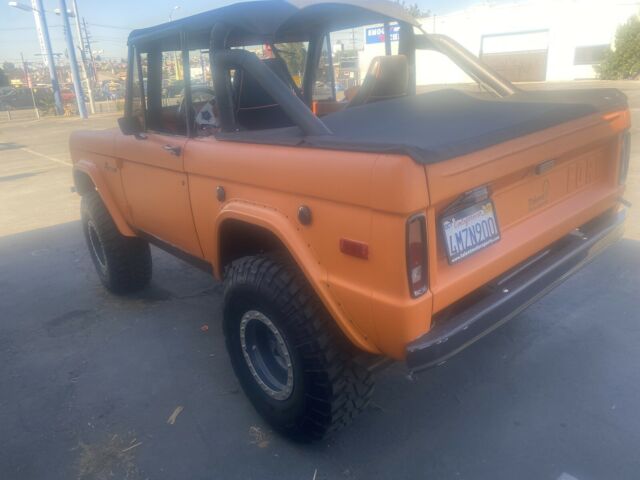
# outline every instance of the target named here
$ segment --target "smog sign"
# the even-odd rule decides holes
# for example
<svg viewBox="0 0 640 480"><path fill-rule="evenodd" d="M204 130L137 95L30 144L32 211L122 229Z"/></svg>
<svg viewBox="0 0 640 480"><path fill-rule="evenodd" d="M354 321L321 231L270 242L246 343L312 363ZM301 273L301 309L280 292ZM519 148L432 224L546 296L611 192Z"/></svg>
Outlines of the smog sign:
<svg viewBox="0 0 640 480"><path fill-rule="evenodd" d="M383 24L378 26L366 28L366 43L368 44L385 43L385 30ZM394 42L399 40L400 26L396 23L392 23L389 27L390 31L391 41Z"/></svg>

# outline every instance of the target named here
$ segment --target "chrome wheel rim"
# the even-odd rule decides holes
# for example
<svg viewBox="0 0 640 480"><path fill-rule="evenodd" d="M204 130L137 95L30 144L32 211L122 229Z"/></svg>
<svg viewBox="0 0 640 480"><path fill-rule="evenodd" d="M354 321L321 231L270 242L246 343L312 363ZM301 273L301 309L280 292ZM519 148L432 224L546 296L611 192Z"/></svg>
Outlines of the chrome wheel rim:
<svg viewBox="0 0 640 480"><path fill-rule="evenodd" d="M243 355L250 372L255 381L268 396L276 400L284 401L292 395L294 385L293 368L290 352L282 334L269 318L259 311L252 310L247 312L242 316L240 324L240 339Z"/></svg>
<svg viewBox="0 0 640 480"><path fill-rule="evenodd" d="M106 257L103 246L96 228L92 221L88 221L87 228L89 243L93 256L101 269L104 271L107 267L106 262Z"/></svg>

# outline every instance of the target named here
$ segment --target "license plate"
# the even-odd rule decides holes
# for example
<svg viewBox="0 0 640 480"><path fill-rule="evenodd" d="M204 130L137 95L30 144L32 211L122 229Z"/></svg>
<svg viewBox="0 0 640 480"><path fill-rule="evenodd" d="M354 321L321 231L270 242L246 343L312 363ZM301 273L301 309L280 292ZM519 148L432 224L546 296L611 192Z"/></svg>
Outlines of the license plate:
<svg viewBox="0 0 640 480"><path fill-rule="evenodd" d="M468 207L454 213L444 216L441 221L442 228L445 240L449 263L453 264L495 243L500 240L500 233L495 213L495 209L492 201L488 200Z"/></svg>

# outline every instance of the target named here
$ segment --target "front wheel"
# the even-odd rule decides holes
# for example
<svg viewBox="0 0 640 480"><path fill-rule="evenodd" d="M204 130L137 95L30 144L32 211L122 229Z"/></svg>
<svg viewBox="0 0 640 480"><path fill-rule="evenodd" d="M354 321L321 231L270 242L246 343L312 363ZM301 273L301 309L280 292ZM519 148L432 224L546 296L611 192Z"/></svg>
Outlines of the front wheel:
<svg viewBox="0 0 640 480"><path fill-rule="evenodd" d="M337 329L322 305L299 272L287 262L267 256L244 257L234 262L225 276L224 326L226 343L233 367L243 389L258 412L276 429L296 439L320 439L349 424L367 405L373 390L374 383L371 373L357 361L352 348Z"/></svg>
<svg viewBox="0 0 640 480"><path fill-rule="evenodd" d="M113 293L124 294L137 291L147 286L150 281L152 273L152 262L149 245L145 240L135 237L125 237L118 230L112 218L97 192L90 192L81 197L81 219L84 234L91 258L101 281L106 288Z"/></svg>

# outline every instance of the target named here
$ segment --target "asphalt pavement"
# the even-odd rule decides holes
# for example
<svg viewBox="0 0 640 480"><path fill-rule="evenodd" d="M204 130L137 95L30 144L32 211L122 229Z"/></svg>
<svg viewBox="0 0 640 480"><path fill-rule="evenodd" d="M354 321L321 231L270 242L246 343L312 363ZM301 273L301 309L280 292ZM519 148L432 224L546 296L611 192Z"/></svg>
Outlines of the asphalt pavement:
<svg viewBox="0 0 640 480"><path fill-rule="evenodd" d="M637 207L631 209L627 237L525 312L440 367L411 378L399 363L380 374L371 406L352 427L327 441L309 445L295 444L270 431L245 398L231 370L222 339L220 286L205 274L154 248L154 277L150 288L132 297L115 297L105 292L97 279L81 234L77 198L68 191L71 184L66 143L70 131L80 127L101 128L114 125L115 116L96 116L87 124L71 118L0 124L0 479L135 479L418 479L631 480L640 477L640 300L640 226ZM640 204L640 140L635 139L627 198ZM623 86L630 95L634 114L640 113L640 87L636 82Z"/></svg>

